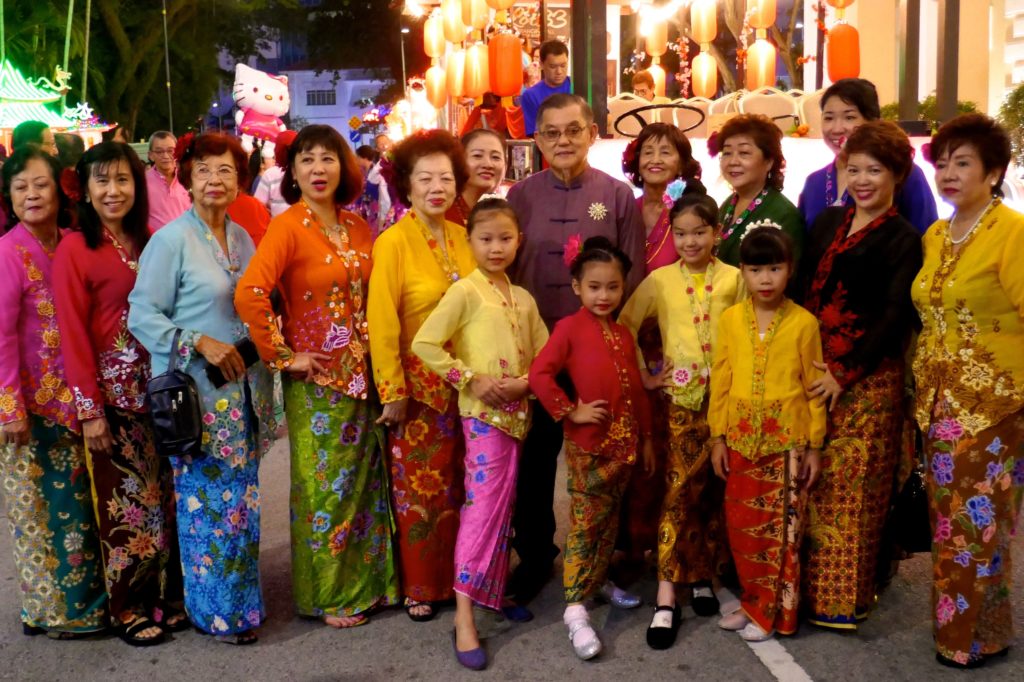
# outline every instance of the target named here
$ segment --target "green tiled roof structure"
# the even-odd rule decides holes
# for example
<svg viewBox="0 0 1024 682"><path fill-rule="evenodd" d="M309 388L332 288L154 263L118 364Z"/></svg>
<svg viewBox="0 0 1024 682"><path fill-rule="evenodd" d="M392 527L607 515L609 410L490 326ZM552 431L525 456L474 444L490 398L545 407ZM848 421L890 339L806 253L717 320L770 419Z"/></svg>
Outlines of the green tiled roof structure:
<svg viewBox="0 0 1024 682"><path fill-rule="evenodd" d="M47 103L56 102L62 97L60 92L33 84L6 60L0 66L0 129L10 129L27 120L38 120L53 128L71 128L75 126L75 122L68 120L45 106Z"/></svg>

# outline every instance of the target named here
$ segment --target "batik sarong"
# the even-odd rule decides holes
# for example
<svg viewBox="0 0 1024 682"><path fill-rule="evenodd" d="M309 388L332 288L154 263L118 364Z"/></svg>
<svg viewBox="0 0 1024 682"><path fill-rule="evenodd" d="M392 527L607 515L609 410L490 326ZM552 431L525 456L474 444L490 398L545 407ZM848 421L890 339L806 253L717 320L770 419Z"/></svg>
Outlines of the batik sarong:
<svg viewBox="0 0 1024 682"><path fill-rule="evenodd" d="M796 631L800 572L800 544L806 494L801 491L797 479L802 459L799 451L771 453L752 461L730 448L728 457L729 469L725 492L725 513L729 542L741 590L741 606L745 614L763 630L791 634Z"/></svg>
<svg viewBox="0 0 1024 682"><path fill-rule="evenodd" d="M668 432L665 471L665 492L662 503L659 527L658 562L658 579L681 584L708 582L725 571L729 561L723 514L724 483L713 473L710 462L709 429L706 419L706 407L701 413L673 405L667 405Z"/></svg>
<svg viewBox="0 0 1024 682"><path fill-rule="evenodd" d="M936 407L925 441L928 470L927 480L933 533L933 632L938 654L963 664L1006 649L1013 641L1011 594L1011 540L1024 491L1024 411L1020 411L971 437L941 401Z"/></svg>
<svg viewBox="0 0 1024 682"><path fill-rule="evenodd" d="M466 445L465 466L465 499L460 514L460 521L455 550L455 591L469 597L477 604L494 609L500 608L505 591L511 539L511 523L521 442L495 427L473 418L462 418L462 425Z"/></svg>
<svg viewBox="0 0 1024 682"><path fill-rule="evenodd" d="M453 598L454 570L454 552L459 522L459 510L464 499L463 472L464 440L461 433L456 396L453 390L446 412L440 413L415 400L409 399L403 437L397 438L392 432L388 438L392 501L398 529L398 554L402 591L405 596L418 601L435 602Z"/></svg>
<svg viewBox="0 0 1024 682"><path fill-rule="evenodd" d="M803 607L809 621L817 625L841 629L856 629L856 623L865 619L875 600L878 570L877 563L902 445L904 376L902 363L889 362L842 394L829 415L828 439L822 453L822 474L809 499L807 512L806 557L802 579Z"/></svg>
<svg viewBox="0 0 1024 682"><path fill-rule="evenodd" d="M566 440L567 487L570 499L569 528L567 535L563 566L563 584L566 603L579 603L595 594L607 581L608 567L614 548L619 522L620 505L634 468L633 464L603 457L586 452L571 441Z"/></svg>
<svg viewBox="0 0 1024 682"><path fill-rule="evenodd" d="M102 561L90 494L90 484L81 437L63 427L30 414L31 441L20 449L10 445L0 446L0 467L7 515L13 539L15 566L21 598L21 621L27 625L49 630L84 633L104 630L107 625L107 596L104 587Z"/></svg>
<svg viewBox="0 0 1024 682"><path fill-rule="evenodd" d="M98 455L86 450L102 553L111 618L115 625L120 623L121 615L127 612L147 615L167 603L179 605L183 598L181 569L175 523L173 478L169 461L156 455L149 416L108 406L104 410L114 444L109 455Z"/></svg>
<svg viewBox="0 0 1024 682"><path fill-rule="evenodd" d="M374 422L380 413L370 402L349 397L339 391L286 377L283 384L291 455L291 492L290 496L293 596L299 615L347 617L398 601L392 544L393 523L388 501L389 491L382 455L383 431Z"/></svg>

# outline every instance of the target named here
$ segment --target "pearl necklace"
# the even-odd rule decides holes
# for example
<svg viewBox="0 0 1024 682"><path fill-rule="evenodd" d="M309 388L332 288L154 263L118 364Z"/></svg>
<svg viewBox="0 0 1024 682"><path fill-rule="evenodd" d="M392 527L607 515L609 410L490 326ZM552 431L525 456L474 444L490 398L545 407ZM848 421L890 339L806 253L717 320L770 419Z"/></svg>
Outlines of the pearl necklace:
<svg viewBox="0 0 1024 682"><path fill-rule="evenodd" d="M948 226L948 236L951 243L958 246L966 241L992 209L994 205L994 200L990 200L983 211L979 215L969 229L958 239L952 236L952 227L954 222L958 216L956 213L950 218Z"/></svg>

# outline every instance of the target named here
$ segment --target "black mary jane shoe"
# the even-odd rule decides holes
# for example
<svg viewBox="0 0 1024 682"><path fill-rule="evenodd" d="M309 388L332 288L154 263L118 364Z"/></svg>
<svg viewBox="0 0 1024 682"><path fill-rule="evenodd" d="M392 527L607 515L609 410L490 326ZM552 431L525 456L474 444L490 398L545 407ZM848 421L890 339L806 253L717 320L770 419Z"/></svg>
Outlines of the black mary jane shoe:
<svg viewBox="0 0 1024 682"><path fill-rule="evenodd" d="M655 612L655 616L660 612L667 611L672 613L671 624L669 627L659 627L649 626L646 632L646 640L649 646L655 650L664 650L669 648L674 644L682 620L681 607L677 604L673 606L661 605L656 607Z"/></svg>
<svg viewBox="0 0 1024 682"><path fill-rule="evenodd" d="M720 602L714 592L710 583L699 583L691 586L691 605L697 616L704 617L711 617L719 614L720 610ZM696 590L703 588L711 591L711 596L696 596Z"/></svg>

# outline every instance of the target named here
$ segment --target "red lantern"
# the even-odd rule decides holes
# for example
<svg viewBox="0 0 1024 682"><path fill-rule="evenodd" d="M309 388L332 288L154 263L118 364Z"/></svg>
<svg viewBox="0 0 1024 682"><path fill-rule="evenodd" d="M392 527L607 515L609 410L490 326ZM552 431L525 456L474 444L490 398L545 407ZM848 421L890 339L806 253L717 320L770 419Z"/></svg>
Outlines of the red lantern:
<svg viewBox="0 0 1024 682"><path fill-rule="evenodd" d="M706 44L712 42L717 34L717 10L715 0L694 0L690 7L691 27L691 35L698 44Z"/></svg>
<svg viewBox="0 0 1024 682"><path fill-rule="evenodd" d="M485 0L462 0L462 23L468 27L477 30L481 30L486 26L489 16L489 11Z"/></svg>
<svg viewBox="0 0 1024 682"><path fill-rule="evenodd" d="M709 98L714 98L718 88L718 71L716 61L710 54L703 52L693 58L691 69L694 96Z"/></svg>
<svg viewBox="0 0 1024 682"><path fill-rule="evenodd" d="M426 91L428 101L436 108L442 108L445 104L447 100L448 94L446 90L446 73L443 68L435 64L428 69L425 76Z"/></svg>
<svg viewBox="0 0 1024 682"><path fill-rule="evenodd" d="M425 21L423 34L424 38L424 50L427 55L432 58L438 58L444 55L445 47L445 41L444 28L442 19L438 14L429 18Z"/></svg>
<svg viewBox="0 0 1024 682"><path fill-rule="evenodd" d="M486 0L488 6L496 10L505 10L511 7L518 0Z"/></svg>
<svg viewBox="0 0 1024 682"><path fill-rule="evenodd" d="M860 73L860 61L859 34L856 28L846 23L838 23L831 28L828 33L827 60L829 79L834 82L844 78L857 78Z"/></svg>
<svg viewBox="0 0 1024 682"><path fill-rule="evenodd" d="M646 37L646 50L649 55L653 57L659 57L667 52L668 30L667 22L663 21L656 21L651 24L649 33Z"/></svg>
<svg viewBox="0 0 1024 682"><path fill-rule="evenodd" d="M768 29L775 23L776 17L776 0L747 0L747 6L750 17L749 22L750 26L756 29Z"/></svg>
<svg viewBox="0 0 1024 682"><path fill-rule="evenodd" d="M746 89L752 91L764 87L774 87L776 82L776 49L771 43L763 39L758 39L752 44L747 53L746 68Z"/></svg>
<svg viewBox="0 0 1024 682"><path fill-rule="evenodd" d="M462 21L462 10L460 0L443 0L441 6L442 17L445 39L449 42L456 43L460 43L465 40L468 29Z"/></svg>
<svg viewBox="0 0 1024 682"><path fill-rule="evenodd" d="M466 52L464 49L455 49L448 57L446 68L446 88L449 95L453 98L461 97L464 93L464 80L465 74Z"/></svg>
<svg viewBox="0 0 1024 682"><path fill-rule="evenodd" d="M493 35L488 45L490 88L492 92L501 97L517 95L521 91L523 83L522 54L520 42L514 35L507 33L498 33Z"/></svg>
<svg viewBox="0 0 1024 682"><path fill-rule="evenodd" d="M476 43L466 50L465 65L464 96L475 98L482 96L489 88L489 70L488 47L482 43Z"/></svg>

